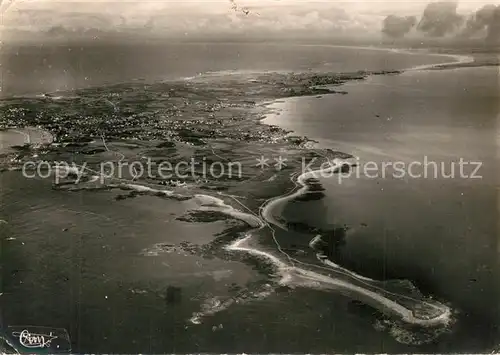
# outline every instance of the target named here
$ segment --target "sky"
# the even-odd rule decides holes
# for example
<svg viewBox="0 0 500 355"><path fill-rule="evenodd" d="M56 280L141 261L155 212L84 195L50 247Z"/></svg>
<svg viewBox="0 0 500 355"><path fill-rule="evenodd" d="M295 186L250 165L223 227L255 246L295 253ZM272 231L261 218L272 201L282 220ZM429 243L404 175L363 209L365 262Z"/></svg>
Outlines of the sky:
<svg viewBox="0 0 500 355"><path fill-rule="evenodd" d="M353 1L326 0L320 1L292 0L125 0L118 1L100 0L85 1L69 0L2 0L0 10L3 14L0 31L13 31L20 30L38 32L43 32L57 26L75 31L90 29L102 31L119 31L126 30L149 31L168 34L175 33L191 33L214 32L218 33L253 32L257 33L296 31L343 33L380 33L382 21L389 14L420 16L429 1L399 0L375 0ZM469 13L488 3L500 4L500 0L487 1L479 0L459 2L458 12Z"/></svg>

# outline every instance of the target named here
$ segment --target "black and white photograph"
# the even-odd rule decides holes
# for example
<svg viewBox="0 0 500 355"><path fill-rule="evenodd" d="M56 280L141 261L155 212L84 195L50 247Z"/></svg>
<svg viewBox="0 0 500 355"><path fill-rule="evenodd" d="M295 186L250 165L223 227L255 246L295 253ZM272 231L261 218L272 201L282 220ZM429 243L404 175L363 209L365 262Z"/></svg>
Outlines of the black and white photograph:
<svg viewBox="0 0 500 355"><path fill-rule="evenodd" d="M500 348L500 0L0 0L0 354L496 354Z"/></svg>

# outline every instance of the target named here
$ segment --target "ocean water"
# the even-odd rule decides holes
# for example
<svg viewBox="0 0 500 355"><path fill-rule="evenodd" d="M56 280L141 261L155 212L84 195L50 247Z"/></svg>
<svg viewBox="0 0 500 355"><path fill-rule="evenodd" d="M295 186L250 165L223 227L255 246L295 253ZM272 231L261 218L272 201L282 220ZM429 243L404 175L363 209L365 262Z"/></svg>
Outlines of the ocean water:
<svg viewBox="0 0 500 355"><path fill-rule="evenodd" d="M354 154L360 167L349 176L320 179L326 196L318 201L297 202L286 206L283 212L286 219L324 228L329 225L346 225L351 228L346 243L336 254L336 261L351 270L376 279L406 278L414 281L419 288L449 302L459 313L458 317L468 330L465 342L494 343L499 340L500 242L498 232L498 121L500 117L500 92L498 68L466 68L453 70L408 72L397 76L373 77L364 82L350 83L343 86L349 95L318 98L292 98L274 107L282 113L268 117L265 123L274 124L318 140L322 146ZM399 163L406 173L394 175L394 168L383 166L389 163ZM461 175L459 169L460 159L467 163ZM477 174L471 174L479 167Z"/></svg>
<svg viewBox="0 0 500 355"><path fill-rule="evenodd" d="M2 217L10 222L0 230L3 235L2 270L4 274L1 323L42 325L67 328L76 352L426 352L487 351L497 341L498 293L496 174L498 94L493 68L447 71L418 71L396 76L381 76L344 86L350 94L288 99L274 106L282 112L265 120L317 140L321 146L357 155L363 161L401 160L408 163L425 155L448 162L458 157L483 161L483 179L449 181L418 179L412 180L345 178L340 185L335 179L320 179L324 195L320 200L298 201L290 199L278 209L268 212L289 221L327 229L347 224L346 242L332 261L363 276L379 280L407 279L452 310L456 325L442 328L414 329L380 317L376 309L365 306L337 283L330 283L328 288L315 287L319 276L299 273L292 276L312 281L306 288L292 282L277 288L261 273L264 266L240 253L189 253L178 244L205 245L233 222L192 223L176 219L207 199L175 201L142 196L111 204L115 191L61 193L51 188L51 180L19 179L19 172L4 172L1 176ZM391 70L449 62L451 58L381 51L314 46L238 45L190 45L134 48L130 46L96 47L19 48L8 52L7 73L3 79L4 95L29 94L138 79L155 80L194 76L201 72L263 71L320 70L347 72L362 70ZM309 248L310 236L276 229L274 236L281 245ZM258 250L276 251L270 234L262 234ZM21 75L29 67L31 75Z"/></svg>
<svg viewBox="0 0 500 355"><path fill-rule="evenodd" d="M360 70L390 70L401 69L430 63L426 54L409 56L402 53L392 53L388 56L386 51L353 49L328 46L291 45L275 43L271 44L199 43L186 44L158 43L140 45L87 43L87 44L23 46L4 46L0 55L3 70L2 81L2 95L6 96L49 92L117 83L140 79L155 81L195 76L200 73L224 71L285 71L296 70L305 71L310 69L337 72L354 72ZM440 63L450 60L446 58L433 57L432 63Z"/></svg>

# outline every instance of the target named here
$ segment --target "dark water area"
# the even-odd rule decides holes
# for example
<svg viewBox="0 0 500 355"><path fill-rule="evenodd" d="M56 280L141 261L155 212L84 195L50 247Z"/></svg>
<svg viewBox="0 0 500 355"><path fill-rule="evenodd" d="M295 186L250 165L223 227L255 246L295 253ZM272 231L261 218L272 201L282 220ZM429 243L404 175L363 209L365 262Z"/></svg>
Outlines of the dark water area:
<svg viewBox="0 0 500 355"><path fill-rule="evenodd" d="M386 51L340 48L333 46L318 46L278 44L192 43L157 43L138 45L129 45L121 43L104 44L82 43L59 43L42 45L5 45L0 54L0 63L2 63L2 96L19 95L68 90L130 81L136 79L151 81L158 81L192 76L211 71L306 71L310 69L337 72L353 72L361 70L373 71L402 69L429 63L429 55L410 55L399 53L392 53L388 56ZM450 60L445 57L433 57L432 63L443 63Z"/></svg>
<svg viewBox="0 0 500 355"><path fill-rule="evenodd" d="M365 82L347 84L343 87L349 94L341 97L290 99L278 106L284 112L265 121L320 140L321 145L359 156L358 171L342 178L321 179L325 197L320 200L290 203L283 212L286 219L325 229L334 225L347 225L349 229L344 245L335 251L334 261L361 274L378 279L406 278L414 281L418 288L449 302L459 313L459 324L481 330L467 337L484 345L498 344L500 319L500 244L498 230L498 122L500 110L500 87L497 67L438 71L410 72L396 76L373 77ZM383 168L383 163L399 162L407 168L414 162L424 164L425 160L438 165L428 165L427 174L423 165L414 165L413 176L408 169L405 176L394 177L394 168ZM464 176L460 175L458 164L460 159L471 164L464 167ZM471 178L477 162L481 164L476 178ZM367 173L363 172L368 163L372 166Z"/></svg>

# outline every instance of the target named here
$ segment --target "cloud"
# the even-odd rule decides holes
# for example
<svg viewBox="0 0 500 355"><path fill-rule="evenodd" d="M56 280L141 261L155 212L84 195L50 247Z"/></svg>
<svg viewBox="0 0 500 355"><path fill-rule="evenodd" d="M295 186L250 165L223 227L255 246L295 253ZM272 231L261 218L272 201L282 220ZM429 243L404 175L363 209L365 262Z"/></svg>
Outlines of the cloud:
<svg viewBox="0 0 500 355"><path fill-rule="evenodd" d="M399 36L399 31L405 32L411 21L402 14L408 10L408 15L421 14L427 2L416 2L412 0L375 0L355 1L339 0L321 1L299 0L138 0L113 1L109 0L16 0L8 8L3 18L2 31L12 31L21 30L44 33L49 31L63 37L65 30L69 33L93 31L155 34L159 35L240 33L245 34L286 34L298 32L313 36L318 35L372 36L379 35L381 30L389 36ZM457 18L456 11L441 11L429 4L420 28L424 33L439 34L448 31L447 26L441 25L441 18ZM390 13L396 14L401 18L387 17ZM468 2L464 5L473 6Z"/></svg>
<svg viewBox="0 0 500 355"><path fill-rule="evenodd" d="M307 1L293 0L226 0L212 1L206 0L188 1L160 0L125 2L97 0L87 2L72 0L17 0L4 17L3 29L21 29L42 32L50 31L63 34L62 27L70 31L79 28L93 28L103 31L115 32L120 30L162 34L197 33L219 33L225 31L233 33L244 32L262 32L311 31L341 31L363 33L369 32L376 33L380 26L380 17L350 4L340 3L336 1L311 3Z"/></svg>
<svg viewBox="0 0 500 355"><path fill-rule="evenodd" d="M500 6L499 4L493 14L492 18L489 24L488 23L488 28L486 40L493 43L500 44Z"/></svg>
<svg viewBox="0 0 500 355"><path fill-rule="evenodd" d="M482 7L468 18L466 25L463 31L462 35L466 37L481 36L485 38L489 42L498 42L500 37L500 5L489 4Z"/></svg>
<svg viewBox="0 0 500 355"><path fill-rule="evenodd" d="M410 32L412 28L416 26L417 22L417 18L414 16L408 16L404 17L393 15L388 15L384 20L383 25L382 32L386 35L393 38L398 38L403 37Z"/></svg>
<svg viewBox="0 0 500 355"><path fill-rule="evenodd" d="M464 20L463 16L457 13L458 3L456 2L446 2L436 2L428 4L424 11L420 22L418 25L418 30L429 36L436 37L442 37L459 29Z"/></svg>
<svg viewBox="0 0 500 355"><path fill-rule="evenodd" d="M382 33L393 38L399 38L411 33L412 37L418 38L419 33L426 36L439 37L450 35L460 38L471 38L480 39L489 43L496 43L500 44L500 5L488 4L477 7L472 11L469 10L469 14L460 14L457 12L458 4L455 2L448 2L442 1L428 4L423 11L417 27L417 32L411 32L417 20L417 16L401 16L392 14L386 17L382 23Z"/></svg>

